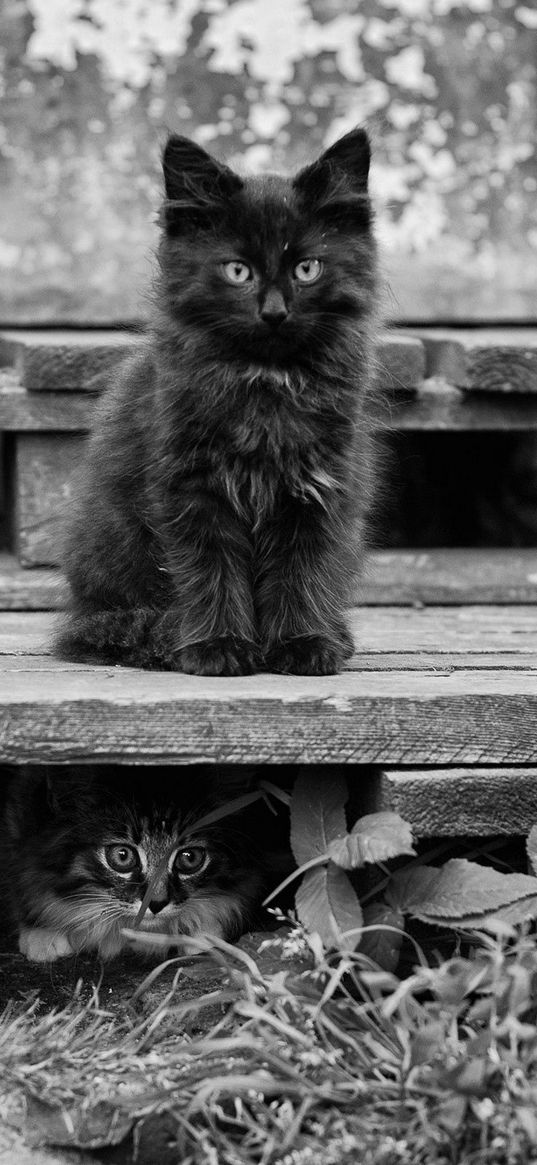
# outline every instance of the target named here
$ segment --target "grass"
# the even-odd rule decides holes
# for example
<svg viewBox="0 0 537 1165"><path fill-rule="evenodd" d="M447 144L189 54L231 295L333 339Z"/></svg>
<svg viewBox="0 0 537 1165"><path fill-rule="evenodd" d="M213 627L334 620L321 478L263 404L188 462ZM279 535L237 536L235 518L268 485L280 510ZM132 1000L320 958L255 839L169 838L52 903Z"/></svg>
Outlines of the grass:
<svg viewBox="0 0 537 1165"><path fill-rule="evenodd" d="M107 1013L96 990L85 996L81 986L66 1008L44 1012L36 997L6 1008L0 1019L0 1112L4 1138L90 1149L123 1143L123 1162L134 1160L146 1133L165 1123L167 1148L157 1160L209 1165L326 1165L351 1162L363 1165L524 1165L537 1161L537 1029L533 1002L537 980L537 950L532 936L510 932L495 939L481 938L470 953L430 966L417 951L415 971L402 980L377 969L357 952L326 956L297 930L269 939L255 959L240 948L189 940L187 953L148 974L123 1015ZM218 987L193 1000L181 998L182 970L196 948L200 961L215 960L221 977ZM159 976L172 973L172 981L156 1007L143 1008ZM273 971L263 970L263 955L271 949Z"/></svg>

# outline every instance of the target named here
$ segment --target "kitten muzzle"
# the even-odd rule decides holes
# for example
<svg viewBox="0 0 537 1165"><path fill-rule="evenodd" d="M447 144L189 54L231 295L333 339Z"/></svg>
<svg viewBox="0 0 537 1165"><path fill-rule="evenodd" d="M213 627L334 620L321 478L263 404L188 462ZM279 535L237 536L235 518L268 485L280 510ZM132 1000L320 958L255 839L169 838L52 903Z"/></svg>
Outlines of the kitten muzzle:
<svg viewBox="0 0 537 1165"><path fill-rule="evenodd" d="M259 313L261 319L273 329L278 328L287 317L289 313L282 293L278 289L272 288L268 292L260 304Z"/></svg>

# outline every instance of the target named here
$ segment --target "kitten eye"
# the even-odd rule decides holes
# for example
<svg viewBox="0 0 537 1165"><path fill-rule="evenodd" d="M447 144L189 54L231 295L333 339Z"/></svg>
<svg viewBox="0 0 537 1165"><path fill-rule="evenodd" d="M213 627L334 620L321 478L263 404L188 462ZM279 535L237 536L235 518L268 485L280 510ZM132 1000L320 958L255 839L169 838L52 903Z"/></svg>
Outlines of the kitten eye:
<svg viewBox="0 0 537 1165"><path fill-rule="evenodd" d="M238 260L235 260L222 264L222 269L226 278L230 283L238 285L248 282L252 277L252 272L250 267L244 262Z"/></svg>
<svg viewBox="0 0 537 1165"><path fill-rule="evenodd" d="M186 849L178 851L175 857L173 865L174 870L180 874L187 875L200 872L207 864L209 859L206 849L201 846L193 846Z"/></svg>
<svg viewBox="0 0 537 1165"><path fill-rule="evenodd" d="M104 851L106 860L111 869L119 873L129 873L138 867L139 863L138 851L134 847L118 844L106 846Z"/></svg>
<svg viewBox="0 0 537 1165"><path fill-rule="evenodd" d="M298 282L305 283L312 283L318 279L322 271L322 265L321 261L315 258L308 258L303 260L295 266L293 273Z"/></svg>

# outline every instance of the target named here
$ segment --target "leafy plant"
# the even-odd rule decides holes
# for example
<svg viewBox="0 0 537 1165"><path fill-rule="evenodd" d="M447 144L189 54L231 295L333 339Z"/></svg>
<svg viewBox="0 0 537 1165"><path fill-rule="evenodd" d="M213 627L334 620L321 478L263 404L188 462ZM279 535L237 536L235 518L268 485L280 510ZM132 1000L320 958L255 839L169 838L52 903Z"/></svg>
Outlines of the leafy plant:
<svg viewBox="0 0 537 1165"><path fill-rule="evenodd" d="M537 828L533 828L527 840L527 854L534 874L506 873L466 859L451 859L442 866L426 865L417 858L413 845L411 825L394 812L379 812L359 818L349 831L345 811L349 792L342 776L328 779L304 772L296 780L291 801L291 846L298 868L268 897L267 903L296 879L301 879L295 899L297 918L311 935L318 935L322 949L359 950L386 969L393 970L397 964L407 915L429 924L465 931L483 930L495 933L504 925L511 926L537 917ZM367 866L377 866L384 875L375 892L368 892L366 901L360 900L348 873ZM390 871L385 864L404 855L415 858L408 866Z"/></svg>

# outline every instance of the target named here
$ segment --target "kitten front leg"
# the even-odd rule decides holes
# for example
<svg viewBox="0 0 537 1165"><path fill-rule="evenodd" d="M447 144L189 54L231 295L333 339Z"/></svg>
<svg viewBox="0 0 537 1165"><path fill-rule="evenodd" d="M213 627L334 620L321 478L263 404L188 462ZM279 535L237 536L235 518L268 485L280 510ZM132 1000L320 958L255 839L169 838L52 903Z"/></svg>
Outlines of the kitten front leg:
<svg viewBox="0 0 537 1165"><path fill-rule="evenodd" d="M228 505L216 495L198 492L182 498L183 518L179 524L175 518L170 525L174 531L173 541L169 539L168 566L177 600L163 618L159 632L160 639L177 651L177 667L186 673L212 675L236 675L249 674L257 670L258 661L251 576L251 547L245 532Z"/></svg>
<svg viewBox="0 0 537 1165"><path fill-rule="evenodd" d="M261 567L256 595L266 668L278 672L309 675L338 673L354 651L354 643L343 614L350 578L349 532L336 512L331 514L320 508L290 499L279 518L264 534L262 542Z"/></svg>
<svg viewBox="0 0 537 1165"><path fill-rule="evenodd" d="M19 933L19 951L31 961L36 962L51 962L74 954L73 950L66 935L51 928L39 927L29 927L21 926Z"/></svg>

